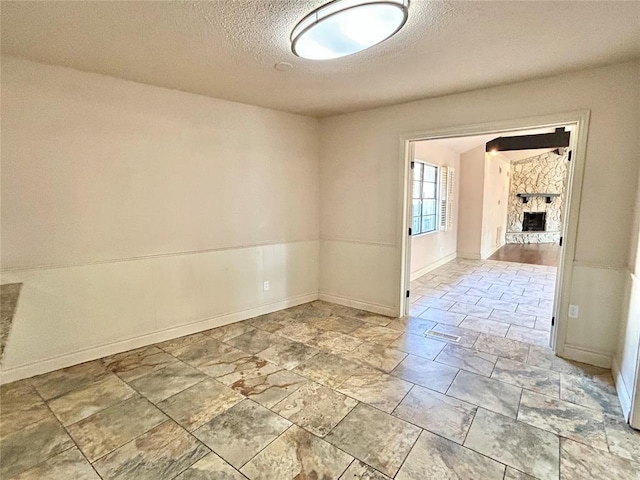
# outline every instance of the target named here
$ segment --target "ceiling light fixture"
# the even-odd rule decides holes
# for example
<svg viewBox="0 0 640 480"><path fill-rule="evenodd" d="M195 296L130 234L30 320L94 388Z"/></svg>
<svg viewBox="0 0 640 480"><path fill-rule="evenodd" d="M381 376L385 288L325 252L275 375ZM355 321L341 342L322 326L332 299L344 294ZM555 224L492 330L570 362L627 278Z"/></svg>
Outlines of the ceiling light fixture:
<svg viewBox="0 0 640 480"><path fill-rule="evenodd" d="M373 46L391 37L403 27L408 17L409 0L335 0L318 8L306 16L296 25L291 34L291 47L294 54L300 57L316 60L332 59L353 54Z"/></svg>

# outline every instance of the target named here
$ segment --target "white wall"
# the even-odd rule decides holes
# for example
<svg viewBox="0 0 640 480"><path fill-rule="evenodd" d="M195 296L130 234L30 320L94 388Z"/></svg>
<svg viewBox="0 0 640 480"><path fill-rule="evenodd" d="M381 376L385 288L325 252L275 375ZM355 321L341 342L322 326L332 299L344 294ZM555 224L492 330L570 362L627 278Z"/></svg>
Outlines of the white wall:
<svg viewBox="0 0 640 480"><path fill-rule="evenodd" d="M459 189L458 182L460 155L448 148L428 141L415 142L414 159L441 167L444 166L455 169L454 182L453 222L452 228L445 231L438 230L422 235L414 235L411 240L411 278L415 279L449 260L455 258L457 250L457 236Z"/></svg>
<svg viewBox="0 0 640 480"><path fill-rule="evenodd" d="M574 264L578 266L573 277L572 294L564 302L588 301L587 305L580 305L580 319L561 319L569 324L565 354L603 364L609 363L616 346L619 318L614 311L591 311L588 307L594 303L622 302L624 278L630 241L632 213L628 201L635 197L640 157L637 140L639 103L640 64L636 61L547 78L322 119L321 168L321 248L321 290L342 298L380 305L397 312L400 308L402 216L399 200L403 183L399 142L402 134L467 125L587 109L592 110L580 207ZM392 270L394 275L374 275L377 265L366 265L374 257L380 269ZM611 289L603 289L602 284L612 278ZM363 298L362 291L380 293ZM347 284L340 280L343 275L350 276ZM464 250L459 238L459 252ZM463 217L461 202L460 225ZM461 157L461 172L465 168Z"/></svg>
<svg viewBox="0 0 640 480"><path fill-rule="evenodd" d="M613 368L614 377L619 396L626 416L630 414L634 397L636 397L635 402L634 415L631 420L634 427L640 429L640 390L638 380L638 363L640 352L640 281L637 272L627 274L625 281L625 292L621 309L622 313L621 326Z"/></svg>
<svg viewBox="0 0 640 480"><path fill-rule="evenodd" d="M506 227L507 209L509 186L509 160L500 157L487 154L484 144L460 154L460 209L458 231L458 257L474 259L485 259L491 255L504 244L504 236ZM498 228L501 232L498 237Z"/></svg>
<svg viewBox="0 0 640 480"><path fill-rule="evenodd" d="M629 259L628 270L625 276L625 293L621 307L622 313L621 324L616 353L613 367L613 371L620 400L626 415L630 417L630 422L635 428L640 429L640 372L640 229L640 179L639 177L634 213L633 234L629 252Z"/></svg>
<svg viewBox="0 0 640 480"><path fill-rule="evenodd" d="M461 154L460 159L460 187L458 225L458 256L465 258L476 259L481 259L482 241L483 207L485 164L485 146L481 145Z"/></svg>
<svg viewBox="0 0 640 480"><path fill-rule="evenodd" d="M2 368L3 382L205 328L317 298L319 254L319 129L318 120L57 67L10 58L2 58L2 282L25 282ZM270 280L271 291L263 292L262 281Z"/></svg>
<svg viewBox="0 0 640 480"><path fill-rule="evenodd" d="M481 258L485 259L490 256L505 243L510 178L509 177L510 165L509 161L498 156L493 156L485 153L484 170L484 177L481 244Z"/></svg>

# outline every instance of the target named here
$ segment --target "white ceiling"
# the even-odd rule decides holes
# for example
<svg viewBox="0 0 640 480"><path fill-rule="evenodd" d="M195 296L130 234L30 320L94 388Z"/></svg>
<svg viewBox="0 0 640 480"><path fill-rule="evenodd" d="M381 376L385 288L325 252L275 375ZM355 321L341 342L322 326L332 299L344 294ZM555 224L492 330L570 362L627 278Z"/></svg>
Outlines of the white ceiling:
<svg viewBox="0 0 640 480"><path fill-rule="evenodd" d="M296 58L289 49L289 32L302 16L328 0L248 0L240 1L137 1L55 2L1 1L1 53L137 81L281 110L318 116L357 110L539 77L601 64L640 57L640 2L505 1L499 2L412 0L408 22L403 30L391 39L366 51L340 59L319 62ZM294 69L284 73L273 68L277 62L290 62Z"/></svg>
<svg viewBox="0 0 640 480"><path fill-rule="evenodd" d="M459 137L446 138L424 141L431 143L447 148L459 154L461 154L479 146L485 146L486 143L498 137L504 137L550 133L554 132L555 128L541 128L490 134ZM527 150L502 151L497 154L505 160L512 162L528 158L555 150L553 149L531 149ZM567 125L566 129L570 131L574 128Z"/></svg>

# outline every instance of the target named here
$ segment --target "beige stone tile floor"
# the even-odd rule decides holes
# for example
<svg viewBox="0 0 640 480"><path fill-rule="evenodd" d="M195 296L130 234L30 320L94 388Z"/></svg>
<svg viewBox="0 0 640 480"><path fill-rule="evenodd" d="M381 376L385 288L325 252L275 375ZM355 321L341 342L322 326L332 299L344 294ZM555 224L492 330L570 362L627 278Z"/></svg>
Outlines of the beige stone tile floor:
<svg viewBox="0 0 640 480"><path fill-rule="evenodd" d="M329 480L516 479L640 479L640 434L624 423L609 370L559 359L547 347L555 268L503 262L455 260L412 282L411 316L395 319L323 302L314 302L2 386L0 390L0 479L258 480L317 479Z"/></svg>

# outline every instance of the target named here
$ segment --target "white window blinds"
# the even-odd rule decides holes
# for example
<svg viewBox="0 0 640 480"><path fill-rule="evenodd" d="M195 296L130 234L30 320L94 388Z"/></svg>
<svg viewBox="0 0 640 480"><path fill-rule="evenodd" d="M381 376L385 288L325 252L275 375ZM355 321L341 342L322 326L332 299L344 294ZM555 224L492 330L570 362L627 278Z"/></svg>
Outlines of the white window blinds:
<svg viewBox="0 0 640 480"><path fill-rule="evenodd" d="M455 169L451 167L440 167L440 182L439 229L442 231L446 231L453 228L453 213L455 194Z"/></svg>

